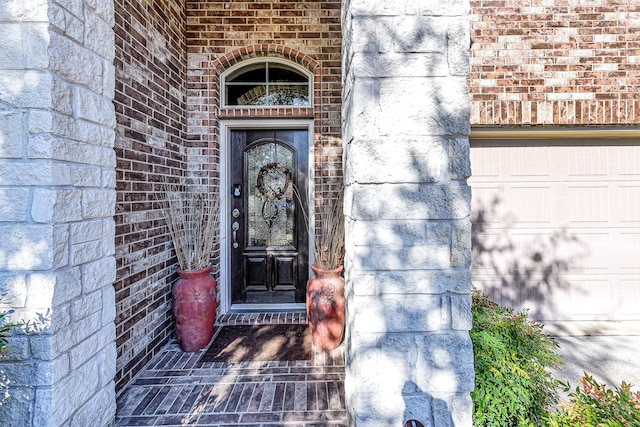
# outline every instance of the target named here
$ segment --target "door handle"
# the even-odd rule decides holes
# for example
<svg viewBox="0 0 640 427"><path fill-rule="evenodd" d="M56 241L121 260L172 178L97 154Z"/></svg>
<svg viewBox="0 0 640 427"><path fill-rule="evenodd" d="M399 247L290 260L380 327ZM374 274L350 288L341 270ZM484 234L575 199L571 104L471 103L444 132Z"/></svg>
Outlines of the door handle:
<svg viewBox="0 0 640 427"><path fill-rule="evenodd" d="M233 248L238 248L237 235L237 231L239 230L240 226L238 221L234 221L232 225L232 232L233 244Z"/></svg>

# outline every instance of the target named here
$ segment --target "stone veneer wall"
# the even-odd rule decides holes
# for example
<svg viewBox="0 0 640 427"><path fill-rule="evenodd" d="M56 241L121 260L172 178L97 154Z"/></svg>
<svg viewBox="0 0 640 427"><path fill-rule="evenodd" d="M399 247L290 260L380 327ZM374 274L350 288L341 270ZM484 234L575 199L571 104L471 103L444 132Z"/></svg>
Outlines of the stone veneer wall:
<svg viewBox="0 0 640 427"><path fill-rule="evenodd" d="M468 134L470 130L467 81L469 37L469 3L465 0L430 2L415 0L381 2L374 0L345 0L343 13L344 109L345 185L347 310L347 343L346 401L351 426L401 426L413 418L426 426L472 426L470 398L474 377L472 345L467 331L471 328L470 266L471 252L470 202L471 192L465 181L470 174Z"/></svg>
<svg viewBox="0 0 640 427"><path fill-rule="evenodd" d="M577 2L528 0L496 0L491 2L472 0L472 27L471 72L469 76L472 98L471 125L623 125L640 123L640 6L636 0L598 0Z"/></svg>
<svg viewBox="0 0 640 427"><path fill-rule="evenodd" d="M117 162L116 248L117 276L115 283L116 299L117 368L116 389L121 390L173 335L173 322L171 312L171 289L176 276L177 262L157 198L165 180L172 181L183 175L187 167L185 148L186 114L186 85L185 2L178 0L115 0L116 59L116 84L115 105L117 121L116 148Z"/></svg>
<svg viewBox="0 0 640 427"><path fill-rule="evenodd" d="M188 83L188 132L189 174L194 180L217 188L219 184L219 119L301 118L314 120L315 154L314 158L316 203L323 203L323 197L333 192L342 180L341 105L341 55L340 0L306 1L277 0L270 2L232 1L187 2ZM314 108L237 108L221 111L219 104L219 74L242 60L259 56L285 58L297 63L314 73Z"/></svg>
<svg viewBox="0 0 640 427"><path fill-rule="evenodd" d="M0 293L5 293L0 310L10 307L16 310L10 319L26 322L9 340L11 351L0 365L0 426L109 425L115 413L115 361L114 294L115 262L114 255L115 155L113 150L115 118L112 101L114 89L113 3L109 1L6 0L0 3L0 247Z"/></svg>

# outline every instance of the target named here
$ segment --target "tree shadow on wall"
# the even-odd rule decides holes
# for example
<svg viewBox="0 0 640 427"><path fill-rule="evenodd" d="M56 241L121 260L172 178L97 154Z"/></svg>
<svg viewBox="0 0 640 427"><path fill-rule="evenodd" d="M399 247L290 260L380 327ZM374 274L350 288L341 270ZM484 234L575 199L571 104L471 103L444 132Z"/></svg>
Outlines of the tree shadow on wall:
<svg viewBox="0 0 640 427"><path fill-rule="evenodd" d="M477 207L472 210L472 273L474 286L486 293L497 303L517 309L528 309L530 318L539 321L549 317L561 315L560 294L569 294L571 283L567 276L580 260L587 255L587 245L564 228L555 230L548 234L532 236L517 232L514 228L515 219L506 216L500 217L500 197L495 197L489 206ZM578 292L575 286L570 292Z"/></svg>

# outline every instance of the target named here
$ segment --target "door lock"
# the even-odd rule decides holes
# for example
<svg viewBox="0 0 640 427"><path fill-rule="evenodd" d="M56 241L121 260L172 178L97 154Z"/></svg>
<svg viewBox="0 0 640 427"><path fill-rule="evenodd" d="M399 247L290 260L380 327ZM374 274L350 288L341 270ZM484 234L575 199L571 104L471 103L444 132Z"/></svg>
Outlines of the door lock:
<svg viewBox="0 0 640 427"><path fill-rule="evenodd" d="M239 217L240 216L240 212L238 208L234 208L232 211L232 217L235 219Z"/></svg>
<svg viewBox="0 0 640 427"><path fill-rule="evenodd" d="M237 235L237 231L238 231L240 227L239 222L235 221L234 221L232 225L232 230L233 244L233 248L238 248Z"/></svg>

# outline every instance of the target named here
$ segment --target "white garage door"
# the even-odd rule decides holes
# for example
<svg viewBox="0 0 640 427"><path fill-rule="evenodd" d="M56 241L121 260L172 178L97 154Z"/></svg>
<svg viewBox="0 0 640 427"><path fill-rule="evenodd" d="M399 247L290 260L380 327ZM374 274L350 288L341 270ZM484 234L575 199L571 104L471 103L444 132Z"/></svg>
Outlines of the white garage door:
<svg viewBox="0 0 640 427"><path fill-rule="evenodd" d="M474 252L472 271L474 284L503 304L529 309L532 317L540 321L640 320L640 140L566 140L562 141L536 140L471 140L471 151L473 200Z"/></svg>

